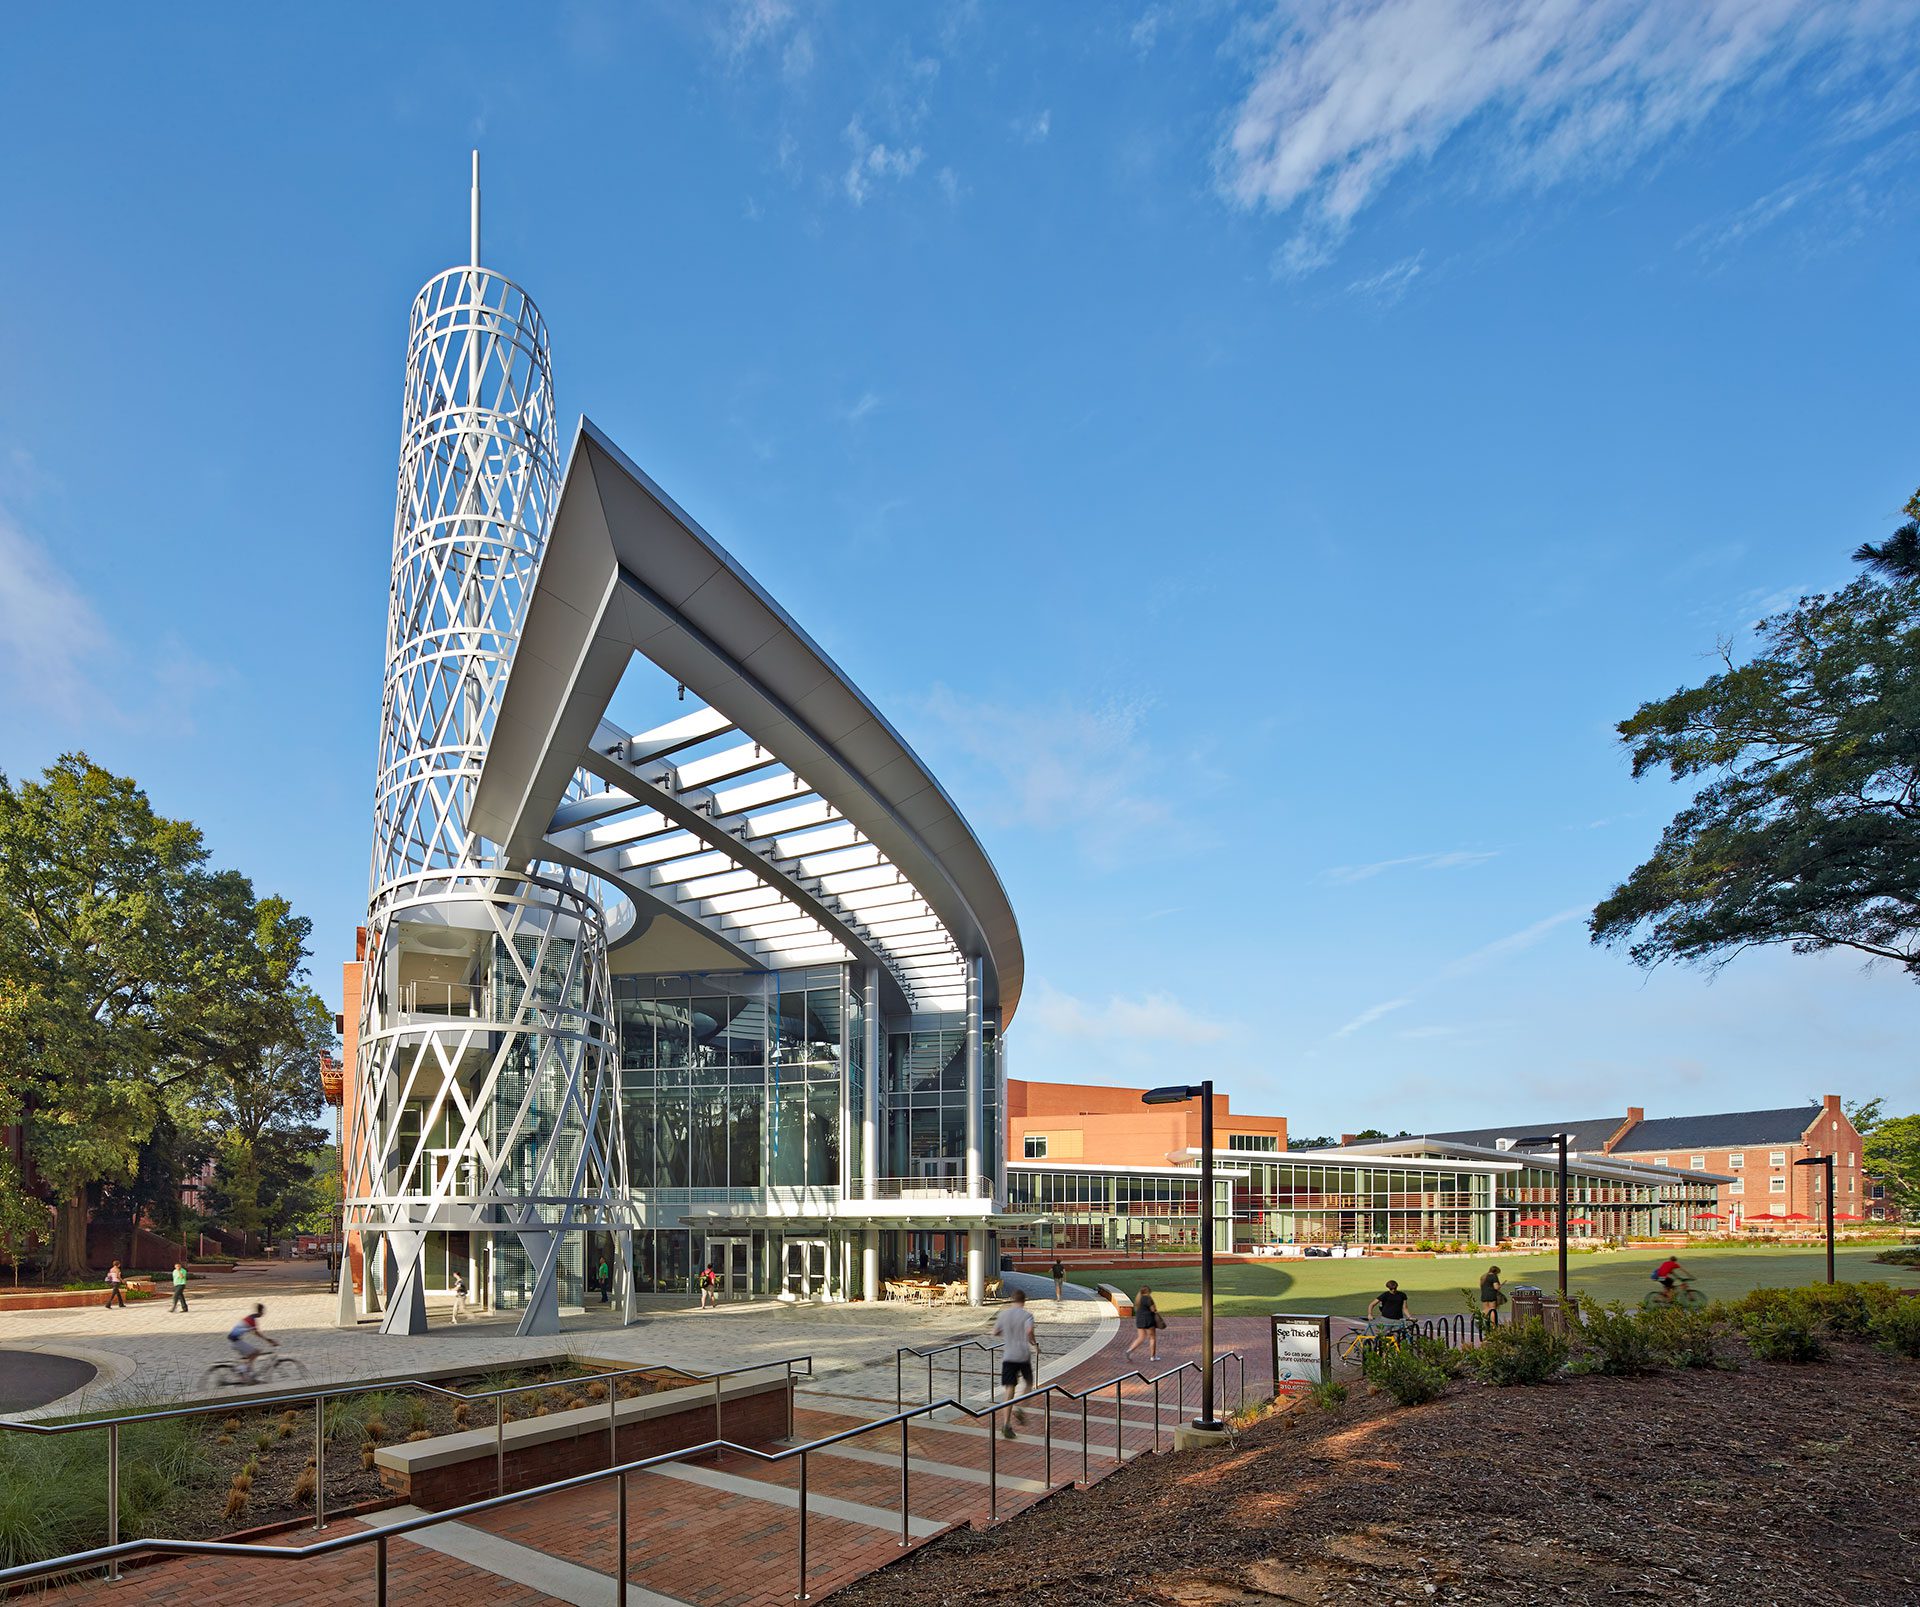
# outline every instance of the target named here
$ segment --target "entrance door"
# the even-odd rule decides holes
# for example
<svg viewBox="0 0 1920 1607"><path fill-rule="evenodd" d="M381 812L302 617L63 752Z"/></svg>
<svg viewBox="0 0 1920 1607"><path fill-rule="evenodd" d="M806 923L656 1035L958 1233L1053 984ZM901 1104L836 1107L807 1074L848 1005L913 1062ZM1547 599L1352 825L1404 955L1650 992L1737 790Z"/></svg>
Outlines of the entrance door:
<svg viewBox="0 0 1920 1607"><path fill-rule="evenodd" d="M813 1240L788 1239L784 1243L784 1266L783 1291L794 1298L808 1300L824 1296L827 1292L827 1272L828 1248L825 1239Z"/></svg>
<svg viewBox="0 0 1920 1607"><path fill-rule="evenodd" d="M707 1242L707 1264L713 1268L718 1278L717 1293L724 1298L746 1297L751 1291L751 1269L750 1240L746 1238L709 1238Z"/></svg>

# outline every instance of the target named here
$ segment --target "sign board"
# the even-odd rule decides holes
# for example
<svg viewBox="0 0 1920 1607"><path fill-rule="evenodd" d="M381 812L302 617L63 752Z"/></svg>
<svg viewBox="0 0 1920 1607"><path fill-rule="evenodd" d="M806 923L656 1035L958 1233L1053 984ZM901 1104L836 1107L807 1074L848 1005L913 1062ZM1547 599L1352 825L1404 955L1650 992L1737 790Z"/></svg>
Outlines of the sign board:
<svg viewBox="0 0 1920 1607"><path fill-rule="evenodd" d="M1273 1314L1271 1319L1273 1378L1275 1392L1300 1391L1331 1377L1330 1319L1322 1315Z"/></svg>

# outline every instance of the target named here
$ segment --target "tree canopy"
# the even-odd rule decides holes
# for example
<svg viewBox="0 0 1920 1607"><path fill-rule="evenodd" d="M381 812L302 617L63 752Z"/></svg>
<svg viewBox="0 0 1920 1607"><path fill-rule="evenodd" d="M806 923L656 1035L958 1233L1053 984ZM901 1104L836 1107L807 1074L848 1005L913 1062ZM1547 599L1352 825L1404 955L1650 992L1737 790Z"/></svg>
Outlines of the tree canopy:
<svg viewBox="0 0 1920 1607"><path fill-rule="evenodd" d="M247 877L214 868L198 827L159 815L134 781L114 775L81 754L69 754L34 781L0 780L0 1046L0 1121L22 1126L30 1175L54 1196L56 1272L83 1267L90 1186L136 1183L143 1148L169 1112L177 1118L203 1088L253 1078L278 1047L301 1038L303 968L309 924L278 897L257 898Z"/></svg>
<svg viewBox="0 0 1920 1607"><path fill-rule="evenodd" d="M1629 943L1630 958L1645 967L1670 959L1720 964L1751 945L1784 944L1801 953L1841 947L1898 964L1920 981L1920 573L1902 567L1907 526L1887 543L1857 554L1874 569L1833 594L1811 596L1755 626L1762 646L1742 662L1723 644L1721 670L1702 683L1645 705L1617 727L1637 779L1656 769L1700 788L1665 829L1652 856L1595 908L1589 924L1594 942Z"/></svg>

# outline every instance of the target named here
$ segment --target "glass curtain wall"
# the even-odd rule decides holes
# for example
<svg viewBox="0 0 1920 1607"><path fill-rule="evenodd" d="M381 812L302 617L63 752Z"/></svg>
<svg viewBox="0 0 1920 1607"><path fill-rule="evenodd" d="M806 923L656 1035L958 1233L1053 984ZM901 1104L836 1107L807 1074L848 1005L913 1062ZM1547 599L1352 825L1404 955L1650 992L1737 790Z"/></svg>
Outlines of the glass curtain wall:
<svg viewBox="0 0 1920 1607"><path fill-rule="evenodd" d="M774 1201L821 1204L838 1196L842 1177L842 1116L848 1031L859 1023L847 1000L844 967L799 972L614 978L621 1061L621 1115L627 1143L629 1179L645 1225L635 1236L635 1287L644 1292L685 1290L704 1263L705 1238L680 1224L688 1214L737 1204L758 1212Z"/></svg>

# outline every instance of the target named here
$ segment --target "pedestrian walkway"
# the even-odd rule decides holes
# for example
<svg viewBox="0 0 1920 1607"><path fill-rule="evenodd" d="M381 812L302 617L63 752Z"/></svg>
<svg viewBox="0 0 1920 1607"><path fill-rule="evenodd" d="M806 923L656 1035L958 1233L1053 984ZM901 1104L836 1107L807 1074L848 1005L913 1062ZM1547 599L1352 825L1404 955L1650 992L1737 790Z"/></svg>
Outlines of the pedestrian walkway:
<svg viewBox="0 0 1920 1607"><path fill-rule="evenodd" d="M1158 1393L1137 1382L1090 1400L1085 1410L1056 1396L1050 1416L1040 1403L1028 1407L1011 1440L957 1410L864 1431L799 1457L773 1462L739 1450L629 1475L628 1603L649 1607L774 1607L801 1594L801 1487L805 1480L805 1594L816 1599L956 1526L1002 1523L1069 1482L1098 1481L1137 1456L1171 1448L1173 1428L1197 1411L1198 1390L1189 1371L1184 1392L1166 1380ZM500 1508L390 1541L389 1590L393 1601L604 1604L615 1600L619 1536L617 1483L611 1480ZM244 1595L279 1602L340 1604L374 1599L374 1556L370 1546L308 1563L276 1564L268 1558L171 1560L132 1572L142 1601L185 1602ZM1084 1389L1132 1369L1163 1371L1193 1357L1199 1340L1194 1324L1180 1323L1163 1333L1158 1366L1123 1354L1134 1330L1106 1317L1098 1328L1071 1329L1041 1302L1036 1312L1063 1352L1073 1336L1086 1340L1049 1381ZM844 1369L827 1389L800 1389L791 1438L759 1448L774 1453L864 1428L894 1414L892 1368ZM1222 1350L1264 1342L1264 1319L1227 1319L1217 1327ZM1263 1351L1252 1348L1246 1374L1249 1400L1267 1393ZM410 1507L336 1524L329 1533L418 1516ZM990 1383L984 1365L969 1374L968 1404L987 1407ZM68 1586L56 1599L93 1604L101 1585ZM1239 1401L1239 1370L1228 1364L1220 1409Z"/></svg>

